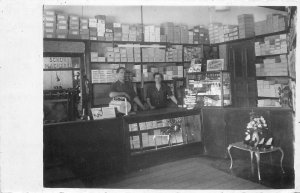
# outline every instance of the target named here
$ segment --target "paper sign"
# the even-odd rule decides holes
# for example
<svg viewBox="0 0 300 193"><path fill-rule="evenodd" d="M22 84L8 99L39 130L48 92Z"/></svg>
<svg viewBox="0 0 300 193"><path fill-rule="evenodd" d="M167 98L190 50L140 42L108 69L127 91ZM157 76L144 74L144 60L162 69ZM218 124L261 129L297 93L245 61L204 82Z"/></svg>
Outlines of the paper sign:
<svg viewBox="0 0 300 193"><path fill-rule="evenodd" d="M115 108L109 107L104 107L100 108L91 108L92 116L93 114L93 119L96 120L110 118L115 118L116 116L115 112Z"/></svg>

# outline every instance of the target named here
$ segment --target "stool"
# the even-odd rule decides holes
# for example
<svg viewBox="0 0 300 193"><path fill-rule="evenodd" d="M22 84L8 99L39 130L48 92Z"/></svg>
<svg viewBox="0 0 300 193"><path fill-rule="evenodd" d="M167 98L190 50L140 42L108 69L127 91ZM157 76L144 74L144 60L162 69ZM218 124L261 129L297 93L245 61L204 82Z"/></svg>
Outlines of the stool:
<svg viewBox="0 0 300 193"><path fill-rule="evenodd" d="M230 144L227 149L230 157L231 161L230 169L232 169L233 162L230 150L233 147L242 150L251 152L250 153L251 159L251 170L253 173L253 154L255 154L257 163L258 177L259 181L261 180L260 173L260 154L273 153L271 152L280 151L281 153L281 157L280 164L282 172L283 174L284 172L282 165L282 162L284 157L284 153L281 147L275 147L268 149L261 149L251 147L246 145L242 142L235 142L237 143Z"/></svg>

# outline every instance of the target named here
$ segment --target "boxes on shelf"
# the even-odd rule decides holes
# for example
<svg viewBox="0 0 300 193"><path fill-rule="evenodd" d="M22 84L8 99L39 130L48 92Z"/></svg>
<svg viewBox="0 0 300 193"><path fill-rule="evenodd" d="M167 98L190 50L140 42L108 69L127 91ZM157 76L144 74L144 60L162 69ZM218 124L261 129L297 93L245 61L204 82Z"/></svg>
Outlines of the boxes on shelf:
<svg viewBox="0 0 300 193"><path fill-rule="evenodd" d="M279 91L280 87L281 89L285 87L284 86L288 84L288 80L284 79L285 78L280 79L276 78L277 79L271 78L264 80L257 80L257 89L258 97L269 97L278 98L279 96Z"/></svg>
<svg viewBox="0 0 300 193"><path fill-rule="evenodd" d="M138 127L137 123L131 123L133 124L129 124L129 131L138 131Z"/></svg>
<svg viewBox="0 0 300 193"><path fill-rule="evenodd" d="M279 14L268 14L266 18L266 20L255 22L255 35L259 35L276 32L286 30L287 24L287 18L285 15Z"/></svg>
<svg viewBox="0 0 300 193"><path fill-rule="evenodd" d="M99 70L91 70L92 79L92 83L110 83L115 81L115 79L114 70L112 69L101 69Z"/></svg>
<svg viewBox="0 0 300 193"><path fill-rule="evenodd" d="M204 27L205 26L200 25L198 26L194 26L193 31L193 43L196 44L204 44L209 43L209 30Z"/></svg>
<svg viewBox="0 0 300 193"><path fill-rule="evenodd" d="M266 55L279 54L283 54L287 53L287 39L286 34L280 34L282 35L277 35L265 37L263 42L255 42L255 55L257 56Z"/></svg>
<svg viewBox="0 0 300 193"><path fill-rule="evenodd" d="M210 43L220 43L223 39L221 38L220 40L221 34L219 32L223 33L224 35L223 30L222 23L218 23L214 22L216 23L210 23L209 26L209 39Z"/></svg>
<svg viewBox="0 0 300 193"><path fill-rule="evenodd" d="M243 15L238 15L238 19L239 33L239 38L244 38L251 37L255 36L254 17L254 15L252 14L241 14Z"/></svg>
<svg viewBox="0 0 300 193"><path fill-rule="evenodd" d="M56 19L56 15L55 11L49 10L44 10L43 15L43 20L44 36L46 38L55 38L56 36L56 26L57 22Z"/></svg>
<svg viewBox="0 0 300 193"><path fill-rule="evenodd" d="M167 43L168 42L174 43L174 23L170 22L164 22L166 23L162 23L161 26L161 35L166 35L167 39Z"/></svg>
<svg viewBox="0 0 300 193"><path fill-rule="evenodd" d="M193 44L194 39L193 38L193 32L194 34L193 29L189 29L191 30L188 30L188 42L189 44Z"/></svg>
<svg viewBox="0 0 300 193"><path fill-rule="evenodd" d="M173 45L169 47L166 50L166 62L181 62L182 60L182 45Z"/></svg>
<svg viewBox="0 0 300 193"><path fill-rule="evenodd" d="M184 25L180 25L180 43L187 44L189 43L189 39L188 26Z"/></svg>
<svg viewBox="0 0 300 193"><path fill-rule="evenodd" d="M198 46L200 47L194 47L196 46L189 47L185 46L184 49L184 61L190 61L195 58L198 59L204 58L203 57L202 47Z"/></svg>
<svg viewBox="0 0 300 193"><path fill-rule="evenodd" d="M287 57L286 55L282 55L278 56L270 57L264 59L262 64L256 64L256 76L288 76L288 72Z"/></svg>
<svg viewBox="0 0 300 193"><path fill-rule="evenodd" d="M130 145L131 149L137 149L141 148L140 144L140 140L139 135L134 135L136 136L130 136Z"/></svg>
<svg viewBox="0 0 300 193"><path fill-rule="evenodd" d="M259 99L257 105L259 107L281 107L280 103L279 103L278 99Z"/></svg>

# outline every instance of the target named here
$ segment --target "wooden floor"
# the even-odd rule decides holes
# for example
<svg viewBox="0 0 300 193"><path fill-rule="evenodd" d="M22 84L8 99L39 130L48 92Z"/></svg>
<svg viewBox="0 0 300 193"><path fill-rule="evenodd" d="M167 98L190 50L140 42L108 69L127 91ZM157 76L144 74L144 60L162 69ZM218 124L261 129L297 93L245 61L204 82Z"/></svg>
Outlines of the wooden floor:
<svg viewBox="0 0 300 193"><path fill-rule="evenodd" d="M210 166L207 160L198 157L194 158L190 158L177 161L171 162L148 168L128 174L122 177L116 182L104 185L99 186L98 188L128 189L244 189L267 189L267 187L260 184L236 177L216 169ZM97 188L97 181L94 181L94 188Z"/></svg>

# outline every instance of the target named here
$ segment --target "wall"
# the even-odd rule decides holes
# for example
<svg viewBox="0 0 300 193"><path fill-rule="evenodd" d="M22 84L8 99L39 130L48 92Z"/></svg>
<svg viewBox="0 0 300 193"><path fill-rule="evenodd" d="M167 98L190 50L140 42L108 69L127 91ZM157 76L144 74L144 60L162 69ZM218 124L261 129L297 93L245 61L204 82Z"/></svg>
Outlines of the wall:
<svg viewBox="0 0 300 193"><path fill-rule="evenodd" d="M224 24L237 24L237 15L249 13L250 14L254 14L255 21L260 21L266 19L266 14L277 13L285 14L285 12L278 11L270 9L260 7L238 6L232 6L229 11L217 12L214 9L214 7L206 6L143 6L144 18L144 24L158 24L169 21L177 24L181 24L180 23L189 25L189 27L196 25L202 24L207 25L211 22L220 22ZM55 6L51 6L45 6L45 9L51 9L64 12L68 14L75 14L80 16L93 17L96 15L102 14L108 16L109 21L125 23L141 23L140 6Z"/></svg>

